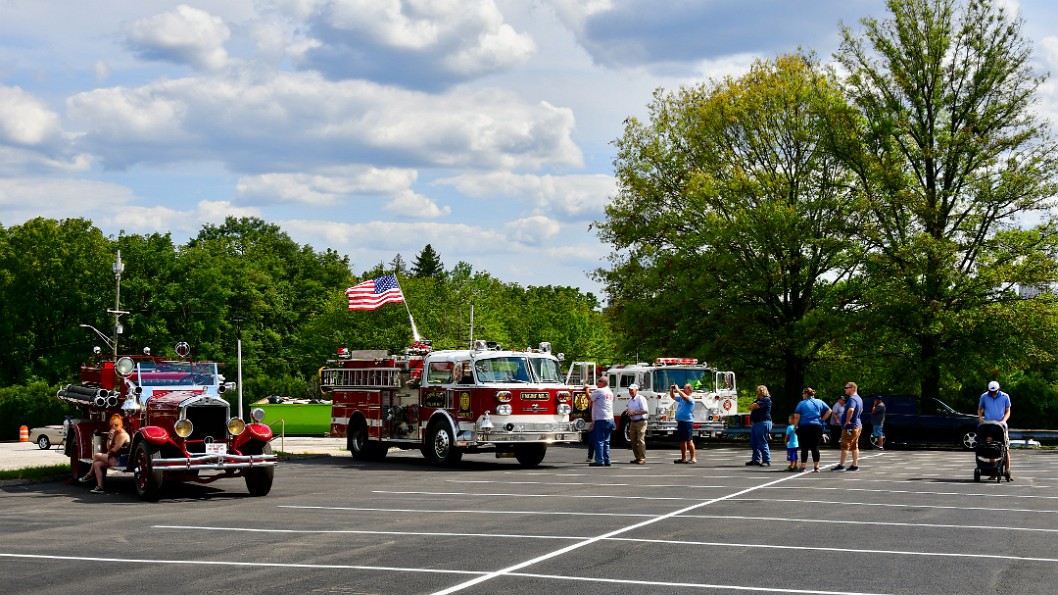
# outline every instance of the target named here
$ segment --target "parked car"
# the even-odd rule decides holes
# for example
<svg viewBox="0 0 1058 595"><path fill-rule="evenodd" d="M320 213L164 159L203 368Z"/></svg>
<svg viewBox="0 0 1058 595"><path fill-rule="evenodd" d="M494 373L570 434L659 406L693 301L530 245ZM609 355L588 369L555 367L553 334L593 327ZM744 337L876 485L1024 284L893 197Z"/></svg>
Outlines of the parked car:
<svg viewBox="0 0 1058 595"><path fill-rule="evenodd" d="M48 425L41 427L33 428L30 432L30 441L36 442L40 449L49 449L53 444L58 445L63 444L65 437L65 431L63 425Z"/></svg>
<svg viewBox="0 0 1058 595"><path fill-rule="evenodd" d="M886 406L886 416L883 428L886 444L901 443L957 445L966 450L973 450L976 445L976 431L978 420L977 415L958 412L944 402L934 398L925 398L909 395L881 395ZM863 397L864 409L861 419L863 426L861 440L865 443L876 444L872 436L871 411L875 397Z"/></svg>

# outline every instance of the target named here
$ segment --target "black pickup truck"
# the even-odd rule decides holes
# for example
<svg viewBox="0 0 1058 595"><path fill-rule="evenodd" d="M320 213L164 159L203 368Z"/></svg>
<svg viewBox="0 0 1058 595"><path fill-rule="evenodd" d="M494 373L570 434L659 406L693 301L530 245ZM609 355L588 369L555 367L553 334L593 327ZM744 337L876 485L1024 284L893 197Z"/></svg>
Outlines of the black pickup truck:
<svg viewBox="0 0 1058 595"><path fill-rule="evenodd" d="M978 422L977 414L968 414L959 412L940 400L932 398L924 398L911 395L881 395L886 407L886 417L884 422L883 431L887 445L893 443L937 444L956 445L971 451L976 445L976 429ZM863 397L864 411L861 417L863 428L861 435L861 445L874 445L875 441L872 435L871 412L875 397Z"/></svg>

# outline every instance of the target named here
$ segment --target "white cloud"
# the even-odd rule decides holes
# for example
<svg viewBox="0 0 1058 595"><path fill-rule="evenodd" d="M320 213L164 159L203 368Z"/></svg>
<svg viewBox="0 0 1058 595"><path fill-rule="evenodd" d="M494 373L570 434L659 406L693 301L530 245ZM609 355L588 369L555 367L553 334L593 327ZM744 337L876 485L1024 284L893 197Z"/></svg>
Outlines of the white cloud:
<svg viewBox="0 0 1058 595"><path fill-rule="evenodd" d="M524 244L539 246L559 235L562 226L556 221L543 216L532 216L508 222L504 227L507 232L514 240Z"/></svg>
<svg viewBox="0 0 1058 595"><path fill-rule="evenodd" d="M541 212L565 219L594 219L602 216L604 207L616 191L616 182L613 176L602 174L568 175L562 176L548 175L517 174L509 172L493 172L481 174L465 174L437 180L437 184L452 186L465 195L485 199L498 199L523 198Z"/></svg>
<svg viewBox="0 0 1058 595"><path fill-rule="evenodd" d="M273 173L240 177L236 190L239 199L244 202L261 203L288 203L326 205L335 204L339 199L355 194L392 194L408 188L416 179L417 174L413 169L379 168L364 166L325 169L316 174L302 173Z"/></svg>
<svg viewBox="0 0 1058 595"><path fill-rule="evenodd" d="M516 31L507 22L493 0L438 1L434 0L346 0L324 2L317 6L310 21L312 34L321 43L305 53L305 65L319 70L334 79L367 77L411 88L438 89L488 73L510 69L525 63L538 48L530 36Z"/></svg>
<svg viewBox="0 0 1058 595"><path fill-rule="evenodd" d="M0 143L7 143L31 147L43 145L54 141L62 136L59 117L56 113L49 109L44 102L19 88L0 85Z"/></svg>
<svg viewBox="0 0 1058 595"><path fill-rule="evenodd" d="M221 70L228 62L228 54L224 46L232 34L221 18L202 10L182 4L173 10L135 21L126 29L126 43L140 57L147 60L157 60L190 65L194 67L209 70Z"/></svg>
<svg viewBox="0 0 1058 595"><path fill-rule="evenodd" d="M160 81L136 88L114 87L77 94L67 100L69 118L85 132L80 144L100 156L109 167L123 168L143 160L217 160L242 173L285 170L294 154L300 167L305 169L368 161L383 165L495 167L533 169L549 166L581 166L583 156L571 137L575 122L571 110L541 102L531 106L512 93L499 90L456 90L440 95L428 95L360 81L330 82L315 73L280 73L263 83L240 79L190 78Z"/></svg>
<svg viewBox="0 0 1058 595"><path fill-rule="evenodd" d="M402 219L412 218L417 219L433 219L446 216L451 213L451 206L439 207L434 201L427 197L416 193L410 190L406 190L397 194L382 209Z"/></svg>

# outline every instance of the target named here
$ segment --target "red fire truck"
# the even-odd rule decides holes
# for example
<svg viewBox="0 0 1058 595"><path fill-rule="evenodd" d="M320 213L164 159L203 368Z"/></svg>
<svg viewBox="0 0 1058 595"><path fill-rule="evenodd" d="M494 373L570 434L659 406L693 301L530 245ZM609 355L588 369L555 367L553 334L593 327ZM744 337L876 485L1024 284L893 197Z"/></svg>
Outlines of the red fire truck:
<svg viewBox="0 0 1058 595"><path fill-rule="evenodd" d="M223 381L216 363L190 360L190 345L180 342L175 349L176 357L152 356L148 348L140 355L118 357L117 337L121 334L119 297L113 310L115 332L113 340L91 325L80 325L93 331L113 350L113 356L104 356L100 348L96 346L90 362L81 366L80 383L68 385L58 391L57 397L80 408L80 417L66 421L65 455L69 456L73 476L78 479L90 470L94 454L106 451L110 416L119 414L130 439L120 453L118 467L109 470L134 473L137 494L145 501L159 500L164 483L172 481L207 483L223 478L243 477L251 496L264 496L270 491L277 459L270 447L271 429L262 423L264 410L254 410L251 423L247 424L238 416L231 417L229 403L219 395L234 385ZM122 265L119 251L114 267L119 296Z"/></svg>
<svg viewBox="0 0 1058 595"><path fill-rule="evenodd" d="M476 340L472 350L432 350L428 341L418 341L402 355L391 355L384 351L358 351L338 350L338 358L320 370L321 389L332 394L331 436L346 437L349 451L356 460L379 460L385 457L390 447L419 448L427 459L438 466L456 464L465 452L493 450L498 457L514 457L525 468L541 464L549 444L579 441L583 420L570 420L572 389L562 382L558 360L547 343L524 351L506 351L494 344Z"/></svg>
<svg viewBox="0 0 1058 595"><path fill-rule="evenodd" d="M58 391L59 398L81 408L81 416L68 422L66 447L74 477L82 476L89 470L94 453L105 451L109 417L119 413L130 438L119 458L119 468L110 470L134 473L137 494L145 501L158 501L164 484L170 481L209 483L221 478L243 477L251 496L264 496L270 491L277 459L270 448L271 428L260 423L264 411L254 410L254 421L248 424L237 416L231 417L229 404L219 395L231 386L222 382L216 363L186 360L189 349L185 342L175 348L180 358L165 358L148 355L126 357L81 366L81 384L71 384Z"/></svg>

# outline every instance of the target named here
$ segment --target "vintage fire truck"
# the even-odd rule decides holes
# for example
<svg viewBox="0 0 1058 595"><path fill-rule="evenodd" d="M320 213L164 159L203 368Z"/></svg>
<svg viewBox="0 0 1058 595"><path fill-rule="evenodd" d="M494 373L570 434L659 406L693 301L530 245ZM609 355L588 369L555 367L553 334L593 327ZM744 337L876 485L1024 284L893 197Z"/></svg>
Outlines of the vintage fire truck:
<svg viewBox="0 0 1058 595"><path fill-rule="evenodd" d="M418 341L401 355L391 355L385 351L351 351L339 348L337 358L320 370L320 388L332 398L331 436L346 437L349 451L356 460L381 460L391 447L418 448L430 462L440 465L455 465L465 452L493 450L498 457L514 457L525 468L541 464L549 444L578 441L584 426L583 420L570 420L572 389L562 382L558 360L547 343L522 351L507 351L494 344L478 340L470 350L433 350L428 341Z"/></svg>
<svg viewBox="0 0 1058 595"><path fill-rule="evenodd" d="M71 384L59 390L57 397L82 409L80 417L68 421L66 447L74 477L80 477L90 469L93 454L105 451L109 417L116 413L121 415L130 439L120 456L118 470L134 473L136 492L145 501L159 500L164 483L172 481L207 483L224 478L243 477L251 496L264 496L270 491L277 459L270 447L271 429L262 423L263 411L255 410L251 424L230 415L230 406L220 395L232 385L223 382L216 363L188 360L190 349L186 343L176 345L177 358L163 358L146 354L99 361L101 351L96 347L95 362L82 366L80 384Z"/></svg>
<svg viewBox="0 0 1058 595"><path fill-rule="evenodd" d="M675 411L676 401L670 397L669 389L673 384L681 388L690 383L693 389L694 411L694 437L716 437L723 434L727 418L737 414L737 398L735 372L721 371L693 358L661 357L650 363L644 362L628 365L611 366L606 373L610 387L614 394L615 436L619 441L628 442L627 426L629 419L625 414L630 396L628 388L632 383L639 385L639 394L645 398L649 415L647 426L647 435L675 435L676 428Z"/></svg>
<svg viewBox="0 0 1058 595"><path fill-rule="evenodd" d="M136 492L145 501L158 501L165 483L172 481L207 483L224 478L243 477L251 496L264 496L270 491L277 459L270 446L272 430L262 423L264 410L253 410L250 424L230 414L230 405L220 395L234 383L224 383L216 363L190 359L190 345L183 342L176 345L174 357L153 356L146 347L142 355L118 356L118 338L121 334L120 281L124 268L119 251L113 268L117 284L114 310L107 310L115 318L113 339L89 324L80 325L92 330L111 348L113 355L104 356L100 347L95 347L90 362L81 366L80 384L70 384L58 391L57 397L80 408L80 417L65 422L65 453L69 458L74 478L82 477L90 470L95 453L104 452L107 446L109 420L114 413L120 415L130 438L120 454L117 470L134 473Z"/></svg>

